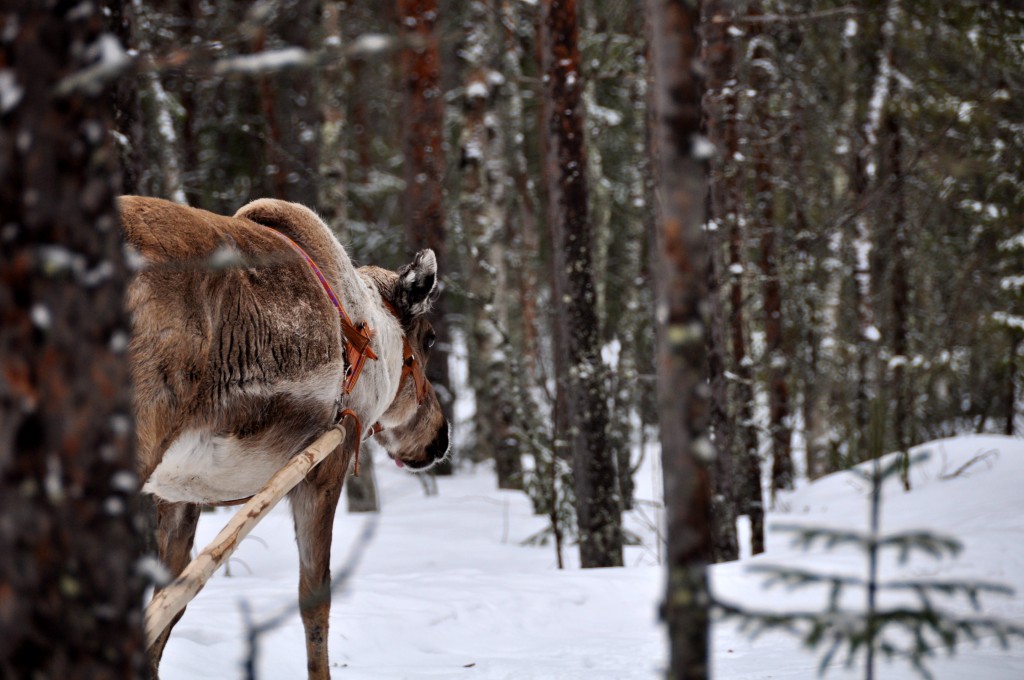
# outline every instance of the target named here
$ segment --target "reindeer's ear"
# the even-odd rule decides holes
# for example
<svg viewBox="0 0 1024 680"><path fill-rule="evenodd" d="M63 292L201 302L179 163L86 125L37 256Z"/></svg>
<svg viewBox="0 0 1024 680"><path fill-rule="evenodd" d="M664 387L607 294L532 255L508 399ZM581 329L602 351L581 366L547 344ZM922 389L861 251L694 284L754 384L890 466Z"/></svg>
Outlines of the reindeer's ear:
<svg viewBox="0 0 1024 680"><path fill-rule="evenodd" d="M436 298L437 270L437 261L433 250L426 249L418 252L412 263L405 265L398 270L398 280L396 288L396 301L404 313L414 317L428 312Z"/></svg>

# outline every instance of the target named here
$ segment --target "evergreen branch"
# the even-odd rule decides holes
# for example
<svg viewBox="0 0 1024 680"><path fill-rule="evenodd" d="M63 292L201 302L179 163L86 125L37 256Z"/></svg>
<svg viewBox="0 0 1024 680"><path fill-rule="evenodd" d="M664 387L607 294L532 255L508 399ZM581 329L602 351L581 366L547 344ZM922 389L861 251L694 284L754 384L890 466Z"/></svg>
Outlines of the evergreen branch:
<svg viewBox="0 0 1024 680"><path fill-rule="evenodd" d="M906 563L914 550L920 551L936 559L941 559L945 554L954 558L962 552L963 547L961 543L955 539L934 534L930 532L918 530L891 534L873 539L874 544L880 549L887 548L894 548L898 550L900 563Z"/></svg>
<svg viewBox="0 0 1024 680"><path fill-rule="evenodd" d="M876 589L892 591L914 591L926 606L929 606L928 593L937 593L949 596L964 595L975 610L980 610L980 595L985 593L1011 596L1015 590L1005 585L986 582L944 581L883 581L875 584ZM768 588L777 584L791 589L828 583L832 586L829 598L830 603L837 601L843 587L866 588L868 584L867 579L857 576L829 575L802 569L778 565L752 565L747 571L766 575L764 586ZM835 606L830 605L829 609L834 610Z"/></svg>
<svg viewBox="0 0 1024 680"><path fill-rule="evenodd" d="M910 457L909 461L905 460L901 455L893 455L891 460L875 469L873 465L868 465L866 470L858 467L851 468L850 472L858 476L865 481L871 483L876 479L882 482L901 473L905 465L914 465L926 461L930 456L929 451L922 451Z"/></svg>
<svg viewBox="0 0 1024 680"><path fill-rule="evenodd" d="M989 617L957 618L933 608L917 609L905 607L879 611L869 615L865 612L840 610L823 612L773 612L749 610L717 600L713 606L724 621L739 619L740 632L749 631L753 639L767 632L782 631L798 637L804 645L813 650L828 640L829 644L819 664L819 673L823 673L845 644L845 664L850 665L861 650L872 644L889 657L897 655L906 656L914 668L926 677L931 677L923 664L925 659L931 657L938 646L952 653L961 640L977 642L983 635L995 636L1004 648L1014 639L1024 640L1024 627ZM913 639L909 645L901 645L884 638L886 630L894 627L902 630Z"/></svg>
<svg viewBox="0 0 1024 680"><path fill-rule="evenodd" d="M956 557L962 550L962 544L957 540L921 530L908 531L890 534L875 538L868 533L855 530L820 527L811 527L800 525L785 524L772 526L771 530L795 534L792 545L806 551L819 544L827 550L844 545L851 545L865 551L875 548L880 549L893 548L899 550L899 561L904 564L915 550L939 559L945 556Z"/></svg>

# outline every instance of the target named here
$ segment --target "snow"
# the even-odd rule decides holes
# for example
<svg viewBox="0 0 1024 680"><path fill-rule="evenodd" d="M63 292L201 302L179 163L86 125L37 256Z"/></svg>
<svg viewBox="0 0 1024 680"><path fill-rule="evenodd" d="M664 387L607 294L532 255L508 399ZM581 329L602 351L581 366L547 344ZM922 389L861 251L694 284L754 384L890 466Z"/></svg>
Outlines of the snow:
<svg viewBox="0 0 1024 680"><path fill-rule="evenodd" d="M643 544L626 548L624 569L579 570L574 547L566 551L568 570L556 570L553 547L520 545L546 526L521 492L495 490L494 472L485 464L438 480L439 494L427 498L415 476L393 467L375 450L383 510L355 575L334 598L329 636L333 678L357 680L410 678L636 680L662 678L667 655L664 629L656 619L664 578L658 534L662 525L658 447L650 445L638 474L637 510L626 514L625 525ZM904 494L896 479L887 484L883 498L882 532L927 528L961 539L965 549L957 559L938 561L916 557L901 565L895 560L882 561L882 578L983 580L1009 585L1019 593L1011 597L982 597L983 614L1024 623L1024 440L993 436L971 436L928 443L916 449L931 452L928 460L912 468L913 491ZM283 503L247 538L229 565L231 577L219 573L189 607L167 646L161 670L164 680L240 677L244 646L243 601L259 623L293 605L297 588L297 560L290 515ZM828 573L864 573L864 557L852 550L802 552L780 533L769 533L767 554L713 567L711 579L718 598L783 611L825 605L820 590L763 589L762 577L748 570L754 564L788 565ZM784 633L766 634L752 641L730 624L717 624L713 634L714 675L732 680L816 677L818 658ZM766 522L863 529L867 524L868 486L859 476L843 471L781 495ZM937 679L1015 680L1024 677L1024 642L1003 652L990 639L961 647L952 658L942 652L928 664ZM261 640L258 670L261 678L305 678L305 648L301 622L296 615ZM342 508L335 523L332 565L343 564L369 516L346 514ZM208 543L234 510L226 508L202 515L196 545ZM881 664L878 677L899 680L918 678L905 663ZM862 678L863 671L844 669L840 658L829 668L828 679ZM962 616L971 612L966 604L939 602Z"/></svg>
<svg viewBox="0 0 1024 680"><path fill-rule="evenodd" d="M487 84L480 80L473 80L468 86L466 91L468 98L485 98L489 95Z"/></svg>
<svg viewBox="0 0 1024 680"><path fill-rule="evenodd" d="M354 40L348 50L351 55L356 56L368 56L384 52L394 47L396 41L390 36L379 33L365 33Z"/></svg>
<svg viewBox="0 0 1024 680"><path fill-rule="evenodd" d="M305 49L293 46L274 50L267 50L253 54L236 56L223 59L215 64L214 70L215 74L238 73L257 74L307 64L311 57L310 53Z"/></svg>
<svg viewBox="0 0 1024 680"><path fill-rule="evenodd" d="M24 93L24 89L17 81L17 77L15 73L12 69L0 69L0 114L5 114L12 110L21 100Z"/></svg>
<svg viewBox="0 0 1024 680"><path fill-rule="evenodd" d="M1002 312L995 312L991 314L993 321L1001 325L1020 330L1024 330L1024 317L1019 316Z"/></svg>

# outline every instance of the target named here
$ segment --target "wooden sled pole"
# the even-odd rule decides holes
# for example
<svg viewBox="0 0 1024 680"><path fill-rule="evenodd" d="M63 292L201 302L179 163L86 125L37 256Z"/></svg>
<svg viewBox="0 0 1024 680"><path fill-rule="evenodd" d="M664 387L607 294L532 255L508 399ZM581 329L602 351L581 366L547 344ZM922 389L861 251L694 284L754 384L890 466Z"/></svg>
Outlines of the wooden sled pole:
<svg viewBox="0 0 1024 680"><path fill-rule="evenodd" d="M226 562L241 542L267 513L319 463L331 453L345 439L345 432L339 425L325 433L305 450L294 457L268 481L264 487L245 503L212 542L186 567L178 578L157 593L147 607L145 614L145 631L148 648L203 587L219 567Z"/></svg>

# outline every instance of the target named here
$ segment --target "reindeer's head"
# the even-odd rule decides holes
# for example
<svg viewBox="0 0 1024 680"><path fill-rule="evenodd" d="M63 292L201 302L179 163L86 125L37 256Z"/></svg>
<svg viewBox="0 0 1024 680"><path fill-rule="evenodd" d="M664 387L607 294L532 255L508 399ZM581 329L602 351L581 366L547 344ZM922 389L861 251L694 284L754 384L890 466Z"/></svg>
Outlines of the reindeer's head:
<svg viewBox="0 0 1024 680"><path fill-rule="evenodd" d="M426 316L437 297L437 264L434 252L428 249L419 252L412 263L405 265L396 272L370 266L360 268L359 273L376 287L400 323L406 339L406 364L410 367L404 371L401 386L379 422L384 428L377 436L378 440L398 465L423 471L445 457L450 447L449 434L450 426L443 414L434 388L425 378L424 373L435 334Z"/></svg>

